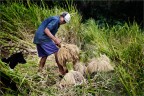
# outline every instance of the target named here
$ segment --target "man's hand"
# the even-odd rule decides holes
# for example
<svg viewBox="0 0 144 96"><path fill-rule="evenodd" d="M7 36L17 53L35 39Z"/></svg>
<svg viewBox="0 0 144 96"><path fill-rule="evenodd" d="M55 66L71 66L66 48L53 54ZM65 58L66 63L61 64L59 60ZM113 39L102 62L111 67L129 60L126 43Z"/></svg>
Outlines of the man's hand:
<svg viewBox="0 0 144 96"><path fill-rule="evenodd" d="M60 47L61 40L58 38L56 38L52 41L54 41L56 45Z"/></svg>

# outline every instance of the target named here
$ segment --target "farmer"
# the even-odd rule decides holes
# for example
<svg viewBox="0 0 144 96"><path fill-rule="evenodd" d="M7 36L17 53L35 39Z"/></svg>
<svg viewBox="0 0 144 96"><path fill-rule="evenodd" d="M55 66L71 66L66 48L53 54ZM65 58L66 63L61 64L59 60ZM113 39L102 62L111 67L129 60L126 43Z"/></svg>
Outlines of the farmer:
<svg viewBox="0 0 144 96"><path fill-rule="evenodd" d="M35 43L37 48L38 54L38 56L41 57L39 64L39 67L38 72L41 72L46 62L47 57L52 54L56 55L55 56L55 59L59 69L59 71L63 76L66 73L63 68L58 61L57 57L57 53L59 49L58 48L57 46L59 46L61 42L61 40L59 38L55 37L55 35L57 32L60 25L64 24L69 22L71 17L69 13L68 12L64 12L59 16L54 16L50 17L43 21L37 30L34 37L34 45Z"/></svg>

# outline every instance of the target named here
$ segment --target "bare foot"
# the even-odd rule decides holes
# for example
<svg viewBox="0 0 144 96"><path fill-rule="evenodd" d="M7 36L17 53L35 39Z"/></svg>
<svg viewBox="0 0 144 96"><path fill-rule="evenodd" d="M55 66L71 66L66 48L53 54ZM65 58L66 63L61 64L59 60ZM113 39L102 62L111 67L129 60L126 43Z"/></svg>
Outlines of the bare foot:
<svg viewBox="0 0 144 96"><path fill-rule="evenodd" d="M68 70L66 70L65 73L68 73Z"/></svg>
<svg viewBox="0 0 144 96"><path fill-rule="evenodd" d="M63 75L67 74L63 71L59 70L59 72Z"/></svg>
<svg viewBox="0 0 144 96"><path fill-rule="evenodd" d="M42 68L40 68L39 67L38 72L42 72Z"/></svg>

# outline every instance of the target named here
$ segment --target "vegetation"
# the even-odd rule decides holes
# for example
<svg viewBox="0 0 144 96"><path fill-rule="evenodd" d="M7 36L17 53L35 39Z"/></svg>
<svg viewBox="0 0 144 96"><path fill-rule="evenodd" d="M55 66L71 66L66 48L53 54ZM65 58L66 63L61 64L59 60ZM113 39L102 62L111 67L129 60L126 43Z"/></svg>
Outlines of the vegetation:
<svg viewBox="0 0 144 96"><path fill-rule="evenodd" d="M37 74L38 62L39 61L37 55L29 55L27 58L27 64L23 65L18 65L12 73L4 63L0 61L0 72L5 74L11 78L16 84L18 88L17 92L7 89L5 94L0 90L0 94L7 96L11 95L14 96L17 94L21 96L26 95L34 96L41 95L55 96L60 95L60 96L71 95L81 96L82 95L90 95L115 96L117 95L140 96L144 95L144 36L144 32L139 27L136 22L130 23L122 23L116 22L116 25L110 26L106 23L99 24L99 22L92 19L90 19L83 23L81 21L82 16L78 13L77 9L72 4L68 2L68 6L67 10L64 9L57 5L50 9L49 7L44 4L40 7L37 5L28 1L27 2L26 6L21 2L10 2L6 4L0 4L1 14L1 27L0 34L1 32L0 39L1 39L0 44L1 46L10 45L19 46L23 45L31 49L35 49L35 45L32 43L34 34L40 23L46 18L55 15L59 15L63 11L67 11L72 15L71 22L68 24L61 26L58 32L58 36L65 42L69 43L73 43L79 46L82 51L80 57L81 62L87 62L90 58L99 56L101 54L106 54L110 58L112 62L115 66L115 71L108 73L98 73L93 76L87 77L88 83L87 85L75 86L68 88L60 89L56 87L56 83L60 80L59 75L57 68L53 59L49 59L47 62L44 74L44 76Z"/></svg>

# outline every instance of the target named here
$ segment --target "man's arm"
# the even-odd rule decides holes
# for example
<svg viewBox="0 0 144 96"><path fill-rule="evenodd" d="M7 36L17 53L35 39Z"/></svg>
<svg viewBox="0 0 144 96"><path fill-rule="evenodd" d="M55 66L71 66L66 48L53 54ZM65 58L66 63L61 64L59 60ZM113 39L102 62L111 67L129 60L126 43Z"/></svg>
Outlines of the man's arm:
<svg viewBox="0 0 144 96"><path fill-rule="evenodd" d="M54 44L58 44L58 46L61 42L61 40L52 35L52 34L48 28L47 27L44 31L47 35L49 37L56 43Z"/></svg>

